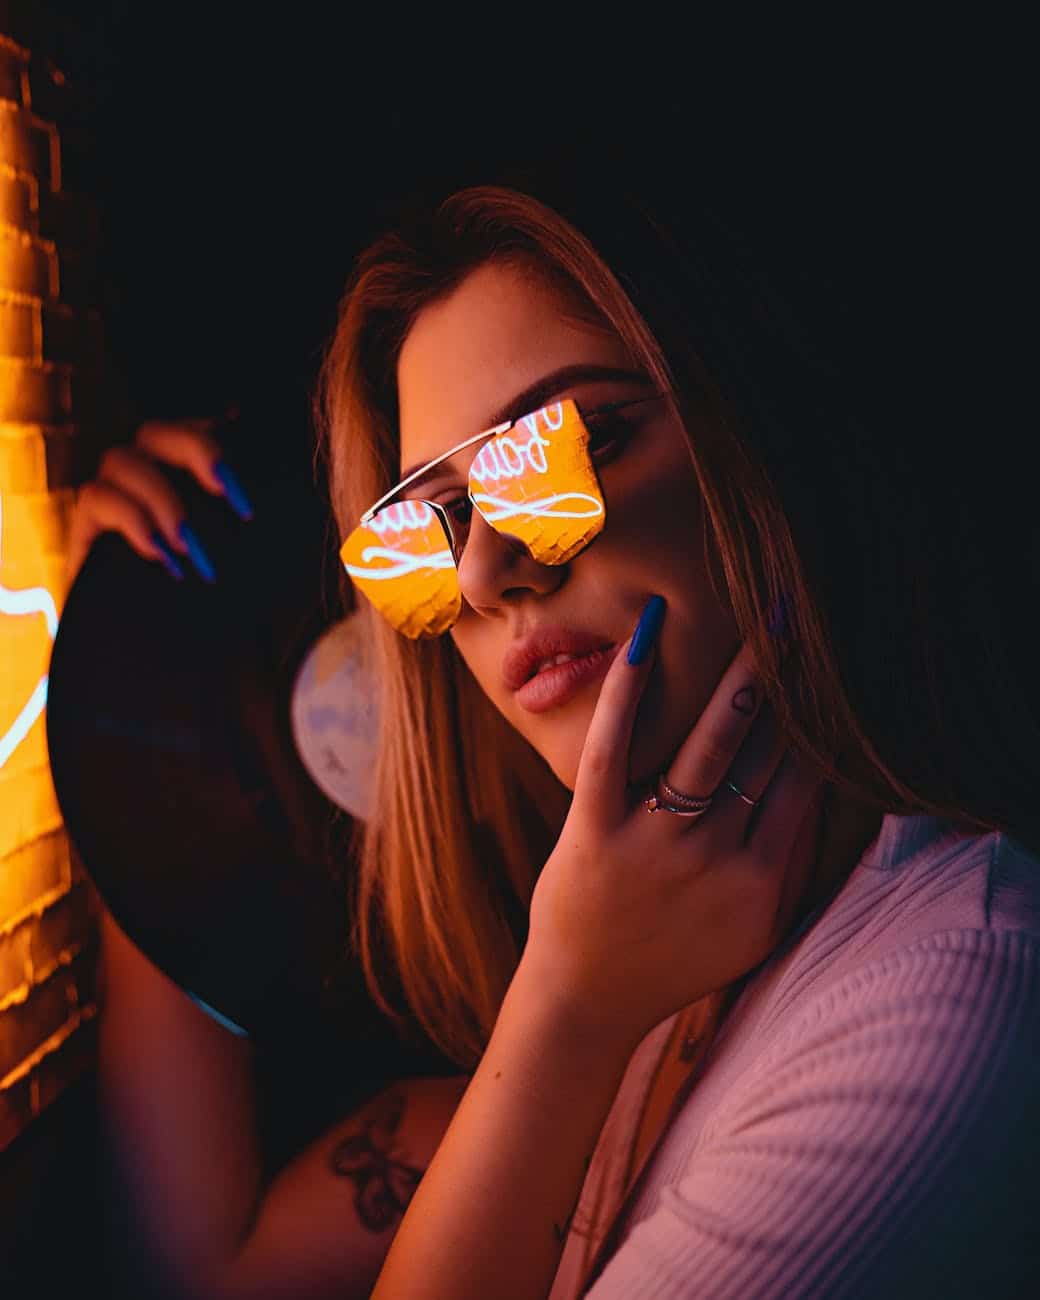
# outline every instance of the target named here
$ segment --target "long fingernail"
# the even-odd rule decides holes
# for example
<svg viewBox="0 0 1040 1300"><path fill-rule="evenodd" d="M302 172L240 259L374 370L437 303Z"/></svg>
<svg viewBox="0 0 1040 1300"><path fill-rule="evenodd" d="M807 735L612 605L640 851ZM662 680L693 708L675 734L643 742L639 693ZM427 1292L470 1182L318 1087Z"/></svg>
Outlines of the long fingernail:
<svg viewBox="0 0 1040 1300"><path fill-rule="evenodd" d="M665 603L662 597L655 595L650 598L643 611L632 638L627 655L627 661L630 665L637 666L643 662L655 643L662 624L665 611Z"/></svg>
<svg viewBox="0 0 1040 1300"><path fill-rule="evenodd" d="M199 575L208 583L213 583L217 580L214 567L198 537L187 523L182 522L177 532L187 547L189 556Z"/></svg>
<svg viewBox="0 0 1040 1300"><path fill-rule="evenodd" d="M162 535L156 531L151 534L150 539L153 545L159 550L161 560L169 574L178 581L183 580L184 575L175 555Z"/></svg>
<svg viewBox="0 0 1040 1300"><path fill-rule="evenodd" d="M214 467L214 472L224 487L226 499L241 519L248 521L253 518L254 510L240 482L226 461L220 460Z"/></svg>
<svg viewBox="0 0 1040 1300"><path fill-rule="evenodd" d="M246 1029L217 1010L202 998L188 990L185 990L192 1001L225 1028L237 1036L248 1038L249 1034Z"/></svg>

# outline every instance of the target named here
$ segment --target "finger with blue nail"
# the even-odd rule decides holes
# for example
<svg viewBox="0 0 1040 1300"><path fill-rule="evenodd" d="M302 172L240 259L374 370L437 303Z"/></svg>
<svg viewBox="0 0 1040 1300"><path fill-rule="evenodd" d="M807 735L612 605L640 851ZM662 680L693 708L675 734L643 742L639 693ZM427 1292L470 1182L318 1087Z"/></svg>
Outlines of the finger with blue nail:
<svg viewBox="0 0 1040 1300"><path fill-rule="evenodd" d="M155 460L187 471L212 495L224 497L237 516L244 521L252 520L254 513L253 505L238 475L226 457L219 443L213 435L217 422L210 420L190 420L177 422L149 421L140 427L136 436L137 448Z"/></svg>
<svg viewBox="0 0 1040 1300"><path fill-rule="evenodd" d="M139 555L162 566L173 580L181 582L190 570L209 585L218 579L214 562L194 523L185 520L185 505L167 471L171 468L186 471L209 495L222 498L241 521L252 520L255 511L249 495L213 434L217 424L212 420L185 420L176 422L150 421L140 425L132 442L107 448L99 462L97 477L79 490L69 529L66 571L67 584L71 585L96 538L104 532L118 532Z"/></svg>
<svg viewBox="0 0 1040 1300"><path fill-rule="evenodd" d="M238 478L228 463L222 459L214 467L214 472L224 487L225 495L229 503L242 520L247 521L252 520L254 512L250 501Z"/></svg>
<svg viewBox="0 0 1040 1300"><path fill-rule="evenodd" d="M212 561L196 531L184 520L180 525L178 531L179 536L184 545L196 571L205 582L212 584L216 582L216 571Z"/></svg>
<svg viewBox="0 0 1040 1300"><path fill-rule="evenodd" d="M647 602L627 646L616 657L606 675L584 744L574 791L576 807L595 808L597 817L609 809L608 817L622 817L627 809L628 759L638 708L652 668L654 650L666 615L666 603L660 595L654 595Z"/></svg>

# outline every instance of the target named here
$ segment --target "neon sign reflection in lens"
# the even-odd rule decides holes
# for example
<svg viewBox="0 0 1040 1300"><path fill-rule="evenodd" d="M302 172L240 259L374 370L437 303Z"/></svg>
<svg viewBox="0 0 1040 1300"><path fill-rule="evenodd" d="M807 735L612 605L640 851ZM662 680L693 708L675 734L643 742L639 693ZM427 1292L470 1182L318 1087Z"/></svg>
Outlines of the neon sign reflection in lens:
<svg viewBox="0 0 1040 1300"><path fill-rule="evenodd" d="M568 399L521 418L510 433L497 436L484 445L471 464L468 495L486 522L499 532L518 538L536 561L549 566L563 564L576 555L601 531L605 520L604 502L588 451L588 433L573 401Z"/></svg>
<svg viewBox="0 0 1040 1300"><path fill-rule="evenodd" d="M470 462L467 496L486 523L502 535L519 540L537 563L555 566L574 558L603 530L606 506L589 453L589 432L573 400L567 399L545 407L471 441L485 440ZM398 631L411 638L438 636L452 626L462 609L453 532L442 506L420 499L407 499L367 512L340 549L345 568L360 590Z"/></svg>
<svg viewBox="0 0 1040 1300"><path fill-rule="evenodd" d="M440 635L456 621L461 608L461 598L450 536L440 508L423 501L409 500L385 506L350 534L340 551L344 568L361 591L396 630L413 639Z"/></svg>

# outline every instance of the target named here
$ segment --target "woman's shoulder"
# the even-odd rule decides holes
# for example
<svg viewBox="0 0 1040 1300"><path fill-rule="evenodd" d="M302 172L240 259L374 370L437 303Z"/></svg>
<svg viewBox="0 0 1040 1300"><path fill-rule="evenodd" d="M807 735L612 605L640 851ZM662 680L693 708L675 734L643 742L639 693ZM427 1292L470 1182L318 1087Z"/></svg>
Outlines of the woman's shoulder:
<svg viewBox="0 0 1040 1300"><path fill-rule="evenodd" d="M992 929L1018 929L1035 934L1040 933L1040 855L1013 837L1003 833L997 833L990 837L992 844L989 877L988 922Z"/></svg>
<svg viewBox="0 0 1040 1300"><path fill-rule="evenodd" d="M592 1295L635 1295L652 1275L657 1295L684 1295L682 1279L697 1276L712 1295L918 1295L1027 1294L1004 1286L1008 1277L1036 1276L1038 1191L1033 1171L1040 1156L1040 936L1018 930L937 931L857 967L795 1006L759 1038L753 1022L707 1074L674 1120L629 1217L629 1235Z"/></svg>
<svg viewBox="0 0 1040 1300"><path fill-rule="evenodd" d="M1021 844L1003 833L967 834L936 818L886 816L877 836L837 895L797 940L780 953L750 982L736 1023L754 1025L756 1047L744 1046L757 1059L776 1059L794 1042L802 1053L817 1027L826 1035L840 1023L850 1036L893 1015L905 1029L940 1018L970 1034L983 1023L1006 1018L1017 1022L1021 1008L1040 996L1040 862Z"/></svg>
<svg viewBox="0 0 1040 1300"><path fill-rule="evenodd" d="M843 887L809 933L801 959L805 967L845 974L904 952L907 961L939 942L939 936L963 935L965 944L980 951L1001 949L998 936L1013 933L1040 941L1040 861L1026 846L1003 832L969 833L937 817L887 815L878 834Z"/></svg>
<svg viewBox="0 0 1040 1300"><path fill-rule="evenodd" d="M966 836L937 821L889 818L838 896L799 940L752 980L659 1148L628 1213L620 1247L590 1295L608 1297L641 1293L682 1296L692 1275L712 1295L1025 1294L1002 1288L1008 1277L1035 1276L1037 1186L1031 1172L1040 1153L1040 926L1037 922L1039 864L1022 845L1002 834Z"/></svg>

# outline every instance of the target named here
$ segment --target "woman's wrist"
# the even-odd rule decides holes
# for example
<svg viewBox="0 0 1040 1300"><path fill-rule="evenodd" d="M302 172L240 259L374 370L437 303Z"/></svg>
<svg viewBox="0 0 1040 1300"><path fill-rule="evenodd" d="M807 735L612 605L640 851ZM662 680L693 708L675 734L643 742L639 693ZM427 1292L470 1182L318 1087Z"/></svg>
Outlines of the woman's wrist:
<svg viewBox="0 0 1040 1300"><path fill-rule="evenodd" d="M618 1061L626 1062L652 1025L635 1024L625 1015L622 1002L584 995L572 986L563 964L528 948L523 955L508 989L500 1017L528 1024L534 1037L548 1050L557 1050L565 1058L584 1061L593 1069L598 1062L608 1069Z"/></svg>
<svg viewBox="0 0 1040 1300"><path fill-rule="evenodd" d="M542 1296L548 1294L592 1154L636 1042L631 1035L619 1033L609 1016L595 1017L564 992L549 964L527 957L516 970L482 1059L402 1222L372 1297L431 1297Z"/></svg>

